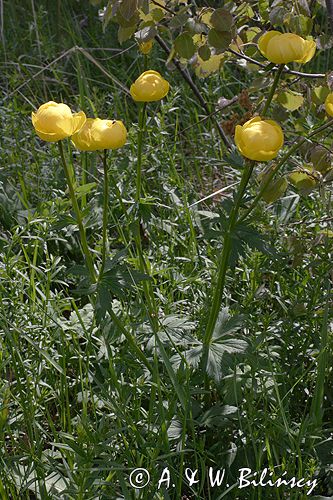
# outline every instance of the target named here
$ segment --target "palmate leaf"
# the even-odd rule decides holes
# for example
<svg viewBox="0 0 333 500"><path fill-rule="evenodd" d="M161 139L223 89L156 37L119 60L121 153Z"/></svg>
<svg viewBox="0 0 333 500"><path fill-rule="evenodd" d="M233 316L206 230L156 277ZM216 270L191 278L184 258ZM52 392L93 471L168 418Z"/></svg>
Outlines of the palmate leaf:
<svg viewBox="0 0 333 500"><path fill-rule="evenodd" d="M248 247L257 250L266 255L268 255L272 258L277 258L277 253L275 249L268 244L266 237L251 226L243 224L238 224L235 229L232 235L232 250L230 260L230 264L235 265L239 257L245 255Z"/></svg>
<svg viewBox="0 0 333 500"><path fill-rule="evenodd" d="M97 285L96 313L97 321L99 321L104 318L106 313L109 308L113 298L116 297L122 299L126 299L128 296L128 292L132 291L139 282L150 279L150 277L136 270L130 268L122 264L118 264L105 272L99 281ZM109 262L109 268L112 263L113 262Z"/></svg>
<svg viewBox="0 0 333 500"><path fill-rule="evenodd" d="M226 336L224 337L220 337L217 339L213 340L209 347L208 354L207 367L207 371L208 375L212 377L215 381L219 382L222 377L222 371L221 369L223 357L226 353L231 354L244 354L248 346L247 342L239 338L231 338Z"/></svg>
<svg viewBox="0 0 333 500"><path fill-rule="evenodd" d="M213 339L217 340L221 337L223 337L234 332L240 328L241 328L242 324L244 320L244 316L240 315L231 316L227 307L221 309L215 327L213 334Z"/></svg>
<svg viewBox="0 0 333 500"><path fill-rule="evenodd" d="M244 320L244 316L239 315L231 316L227 308L223 308L220 312L213 334L213 338L208 351L207 372L215 381L220 381L222 376L222 372L221 368L224 354L243 354L246 350L248 346L247 342L239 336L234 335L242 327ZM188 336L184 345L191 346L184 351L176 354L172 356L170 361L175 369L179 369L184 361L195 370L199 368L201 359L203 354L203 346L202 342L192 337Z"/></svg>
<svg viewBox="0 0 333 500"><path fill-rule="evenodd" d="M236 406L224 405L225 406L220 405L216 405L211 408L201 415L197 420L200 426L207 427L222 427L226 426L229 422L229 420L237 417L237 413L238 409Z"/></svg>
<svg viewBox="0 0 333 500"><path fill-rule="evenodd" d="M168 345L185 346L191 345L196 343L197 341L190 333L195 327L195 323L190 320L189 318L175 315L169 315L161 320L161 327L162 329L159 333L159 338L164 345ZM155 342L155 338L153 335L149 340L147 344L147 349L153 349Z"/></svg>
<svg viewBox="0 0 333 500"><path fill-rule="evenodd" d="M88 295L96 292L96 318L98 323L104 318L107 311L110 307L111 302L115 298L126 299L129 293L135 288L137 284L144 280L150 279L148 276L132 268L126 262L121 262L128 252L125 248L116 254L112 259L107 259L103 275L99 279L97 284L89 285L88 277L86 268L82 266L74 266L71 270L72 274L79 274L83 279L78 287L73 293L80 295Z"/></svg>
<svg viewBox="0 0 333 500"><path fill-rule="evenodd" d="M201 362L202 352L203 348L201 343L197 341L197 345L195 345L189 349L185 350L181 355L177 353L170 358L170 361L174 369L179 369L184 359L187 364L195 370L199 368L200 360Z"/></svg>
<svg viewBox="0 0 333 500"><path fill-rule="evenodd" d="M224 354L241 354L245 352L248 346L247 342L240 337L235 336L235 332L241 328L244 321L244 317L239 315L231 316L229 313L228 308L222 308L220 312L214 329L212 341L209 347L208 353L207 370L208 374L217 381L221 381L222 374L221 367Z"/></svg>

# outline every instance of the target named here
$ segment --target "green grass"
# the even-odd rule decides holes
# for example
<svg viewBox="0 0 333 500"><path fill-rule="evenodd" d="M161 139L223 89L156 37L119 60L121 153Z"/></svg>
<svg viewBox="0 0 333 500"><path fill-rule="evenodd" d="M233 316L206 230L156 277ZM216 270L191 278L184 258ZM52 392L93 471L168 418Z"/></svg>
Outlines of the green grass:
<svg viewBox="0 0 333 500"><path fill-rule="evenodd" d="M286 196L271 207L260 203L250 217L250 230L234 241L234 251L224 293L219 329L222 339L210 359L208 376L202 370L198 355L207 320L233 189L197 204L203 197L240 180L239 158L228 156L210 122L198 122L205 115L177 72L166 72L162 53L156 46L150 63L172 83L168 99L148 106L148 123L143 145L141 225L142 251L150 281L142 280L142 266L136 250L137 228L134 205L137 152L138 107L116 82L128 87L143 69L144 62L135 47L120 53L113 24L103 35L95 10L85 2L58 2L31 2L4 2L5 19L0 78L0 491L0 499L182 499L296 499L307 498L305 489L237 488L238 469L246 466L257 472L268 466L277 478L286 470L289 477L320 478L315 493L331 498L333 485L330 473L332 450L332 299L330 287L332 239L320 233L330 226L321 220L330 217L331 184L302 196L289 186ZM31 125L30 111L48 99L61 100L89 115L122 119L130 132L127 146L109 156L110 195L108 232L110 267L109 287L98 306L109 311L96 322L81 249L57 147L38 140ZM80 203L95 264L100 262L102 247L103 169L102 154L70 153L70 145L64 142L66 159L73 165L79 183L94 183ZM208 102L213 103L221 96L230 98L250 86L253 76L229 60L220 75L197 82ZM141 466L151 473L150 485L137 492L128 484L131 470ZM227 469L222 488L208 488L208 467ZM64 56L35 78L37 72L75 45L91 48L92 59L77 51ZM305 124L302 110L289 114L284 128L293 132L296 124ZM330 54L326 50L306 71L325 71ZM185 478L185 468L198 469L200 481L190 487ZM306 102L303 109L319 127L325 119ZM164 467L171 472L170 488L157 488ZM244 205L258 192L258 166ZM238 103L225 113L245 114ZM331 148L329 135L317 139ZM292 161L284 166L286 172L294 168ZM251 94L254 102L264 93ZM109 316L111 305L117 319ZM275 102L274 113L282 112ZM300 155L293 160L304 162Z"/></svg>

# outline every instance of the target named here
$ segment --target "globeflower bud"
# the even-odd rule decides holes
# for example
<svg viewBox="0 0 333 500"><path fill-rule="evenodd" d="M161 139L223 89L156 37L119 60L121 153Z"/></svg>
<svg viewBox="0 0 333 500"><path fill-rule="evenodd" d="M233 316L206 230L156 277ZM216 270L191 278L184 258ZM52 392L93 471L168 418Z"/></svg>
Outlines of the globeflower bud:
<svg viewBox="0 0 333 500"><path fill-rule="evenodd" d="M274 120L262 120L260 116L256 116L241 126L237 124L235 131L235 143L242 155L251 160L260 161L268 161L276 157L284 142L284 136L281 128Z"/></svg>
<svg viewBox="0 0 333 500"><path fill-rule="evenodd" d="M326 98L325 101L325 109L327 114L331 116L333 116L333 93L329 93Z"/></svg>
<svg viewBox="0 0 333 500"><path fill-rule="evenodd" d="M153 40L148 40L147 42L143 42L139 44L139 49L142 54L147 55L151 52L153 45Z"/></svg>
<svg viewBox="0 0 333 500"><path fill-rule="evenodd" d="M156 71L148 70L141 74L137 79L131 86L130 91L132 97L135 101L144 102L148 102L157 101L162 99L166 96L168 92L170 87L168 82Z"/></svg>
<svg viewBox="0 0 333 500"><path fill-rule="evenodd" d="M71 136L83 126L86 120L85 112L81 112L73 114L70 109L66 104L50 101L40 106L36 113L32 112L32 122L38 136L43 140L50 142L55 142Z"/></svg>
<svg viewBox="0 0 333 500"><path fill-rule="evenodd" d="M304 64L312 59L315 53L316 47L315 41L303 39L303 38L296 34L290 33L281 33L277 31L268 31L260 37L258 45L261 52L268 60L276 64L287 64L291 62L296 62Z"/></svg>
<svg viewBox="0 0 333 500"><path fill-rule="evenodd" d="M127 131L124 125L121 121L111 120L105 120L88 118L84 126L77 133L73 135L72 140L74 144L79 150L86 151L91 151L109 149L117 149L121 147L126 143L127 135Z"/></svg>

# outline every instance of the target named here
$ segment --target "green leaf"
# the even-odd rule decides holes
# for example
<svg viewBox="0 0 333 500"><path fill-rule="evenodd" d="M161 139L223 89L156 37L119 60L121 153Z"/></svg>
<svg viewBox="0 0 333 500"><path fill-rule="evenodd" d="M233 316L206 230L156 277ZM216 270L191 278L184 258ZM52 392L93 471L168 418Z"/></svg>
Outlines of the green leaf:
<svg viewBox="0 0 333 500"><path fill-rule="evenodd" d="M158 348L165 366L179 400L182 406L184 411L187 411L188 402L183 388L178 381L168 356L160 339L159 338L158 333L155 337L158 345Z"/></svg>
<svg viewBox="0 0 333 500"><path fill-rule="evenodd" d="M77 221L72 217L69 215L63 215L59 216L57 221L54 223L51 226L53 230L58 230L71 225L77 225Z"/></svg>
<svg viewBox="0 0 333 500"><path fill-rule="evenodd" d="M208 346L207 373L217 382L221 380L222 376L222 372L221 368L222 364L222 359L225 354L241 354L245 352L248 346L248 343L234 333L242 326L244 319L242 316L230 316L227 308L223 308L220 312L215 327L211 344Z"/></svg>
<svg viewBox="0 0 333 500"><path fill-rule="evenodd" d="M287 91L283 91L278 94L277 101L285 108L290 111L294 111L301 107L304 101L304 97L302 95L292 91L288 90Z"/></svg>
<svg viewBox="0 0 333 500"><path fill-rule="evenodd" d="M282 176L282 178L276 180L271 181L271 183L267 186L262 195L263 200L268 204L273 203L279 199L284 195L286 191L288 186L288 182L286 178Z"/></svg>
<svg viewBox="0 0 333 500"><path fill-rule="evenodd" d="M214 10L210 18L210 22L213 27L214 28L218 31L222 32L226 32L230 31L232 26L233 26L233 17L231 13L225 9L221 8L217 8L219 9Z"/></svg>
<svg viewBox="0 0 333 500"><path fill-rule="evenodd" d="M259 12L261 17L264 21L268 21L269 17L269 0L259 0L258 2Z"/></svg>
<svg viewBox="0 0 333 500"><path fill-rule="evenodd" d="M124 28L131 28L135 27L136 28L138 23L140 19L139 18L138 12L137 12L129 19L128 20L118 11L116 15L112 18L113 21Z"/></svg>
<svg viewBox="0 0 333 500"><path fill-rule="evenodd" d="M48 352L38 346L29 336L24 334L20 331L20 337L25 339L30 345L34 347L35 350L39 352L41 356L45 358L57 371L63 375L65 375L65 374L62 367L52 358Z"/></svg>
<svg viewBox="0 0 333 500"><path fill-rule="evenodd" d="M238 409L236 406L227 405L221 406L223 405L215 405L198 418L199 425L206 427L223 427L229 423L229 418L236 418Z"/></svg>
<svg viewBox="0 0 333 500"><path fill-rule="evenodd" d="M270 10L269 14L269 18L270 22L273 26L277 25L281 25L281 27L284 23L285 16L288 14L288 10L280 5L275 7L274 7Z"/></svg>
<svg viewBox="0 0 333 500"><path fill-rule="evenodd" d="M85 195L89 194L97 185L96 181L91 183L89 183L82 185L77 185L75 188L75 192L77 197L80 198Z"/></svg>
<svg viewBox="0 0 333 500"><path fill-rule="evenodd" d="M136 28L136 25L133 26L129 27L127 27L119 26L118 31L118 40L120 44L121 44L130 39L135 32Z"/></svg>
<svg viewBox="0 0 333 500"><path fill-rule="evenodd" d="M230 259L231 265L235 265L239 257L246 254L247 247L257 250L266 255L268 255L272 258L276 256L276 250L268 244L267 239L264 235L256 230L253 226L249 226L245 224L240 224L236 226L235 230L232 234L232 243L233 247Z"/></svg>
<svg viewBox="0 0 333 500"><path fill-rule="evenodd" d="M239 329L242 325L244 317L239 315L231 316L229 313L229 309L226 307L222 308L217 319L213 334L213 339L217 340L224 336L232 333Z"/></svg>
<svg viewBox="0 0 333 500"><path fill-rule="evenodd" d="M205 61L209 60L209 59L211 55L211 51L209 47L205 44L206 45L202 45L198 50L198 53L202 60Z"/></svg>
<svg viewBox="0 0 333 500"><path fill-rule="evenodd" d="M213 28L209 31L208 36L208 41L210 45L217 49L222 50L226 50L229 46L232 40L232 34L228 31L219 31L214 28Z"/></svg>
<svg viewBox="0 0 333 500"><path fill-rule="evenodd" d="M323 104L327 96L330 92L330 89L326 86L317 86L319 87L314 87L312 90L312 101L317 105Z"/></svg>
<svg viewBox="0 0 333 500"><path fill-rule="evenodd" d="M297 189L306 194L312 190L316 187L318 183L318 179L313 175L309 172L303 171L295 171L291 173L290 173L288 177L290 183L294 185Z"/></svg>
<svg viewBox="0 0 333 500"><path fill-rule="evenodd" d="M330 151L324 147L320 145L317 146L311 150L310 157L311 161L313 165L313 168L323 174L324 174L329 170L331 169L332 163L332 157Z"/></svg>
<svg viewBox="0 0 333 500"><path fill-rule="evenodd" d="M122 0L122 1L119 7L119 11L124 18L124 19L128 21L136 14L137 10L137 0Z"/></svg>
<svg viewBox="0 0 333 500"><path fill-rule="evenodd" d="M174 47L178 55L186 59L190 59L194 54L196 50L192 37L189 33L183 33L177 37L174 42Z"/></svg>
<svg viewBox="0 0 333 500"><path fill-rule="evenodd" d="M172 17L169 23L169 27L172 29L179 29L184 27L187 22L189 18L189 16L188 14L183 12Z"/></svg>
<svg viewBox="0 0 333 500"><path fill-rule="evenodd" d="M293 32L302 36L306 36L310 34L311 34L313 26L313 22L311 18L302 14L298 15L290 16L287 17L287 23L285 24L289 25L289 29Z"/></svg>

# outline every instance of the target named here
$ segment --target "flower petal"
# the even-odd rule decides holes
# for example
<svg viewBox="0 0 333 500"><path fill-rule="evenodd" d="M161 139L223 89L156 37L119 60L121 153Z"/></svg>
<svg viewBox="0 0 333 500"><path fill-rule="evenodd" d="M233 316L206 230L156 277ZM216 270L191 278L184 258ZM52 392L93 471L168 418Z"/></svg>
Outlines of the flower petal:
<svg viewBox="0 0 333 500"><path fill-rule="evenodd" d="M267 50L267 46L270 40L277 36L280 36L281 34L280 32L272 30L265 33L260 37L258 44L259 49L261 53L265 56L266 56Z"/></svg>
<svg viewBox="0 0 333 500"><path fill-rule="evenodd" d="M72 134L78 132L85 123L86 121L86 116L84 112L82 111L79 112L74 114L73 113L72 130Z"/></svg>

